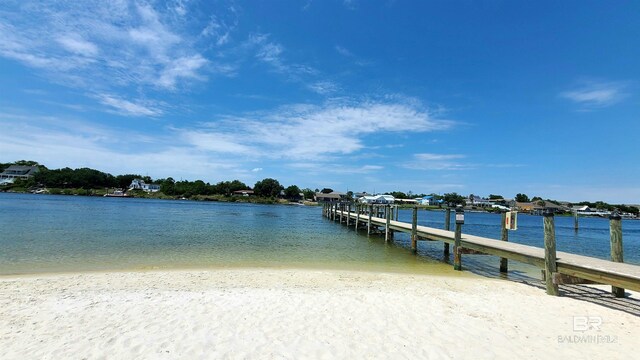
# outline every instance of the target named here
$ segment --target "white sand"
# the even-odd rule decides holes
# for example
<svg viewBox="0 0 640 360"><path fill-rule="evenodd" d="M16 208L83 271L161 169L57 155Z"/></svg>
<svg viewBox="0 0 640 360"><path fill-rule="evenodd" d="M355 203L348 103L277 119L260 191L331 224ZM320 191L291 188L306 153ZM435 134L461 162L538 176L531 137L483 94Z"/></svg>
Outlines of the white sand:
<svg viewBox="0 0 640 360"><path fill-rule="evenodd" d="M257 269L67 274L0 278L0 359L159 359L242 358L394 358L466 358L470 359L523 358L634 358L640 339L640 320L637 294L625 301L637 312L633 314L607 307L620 302L612 298L598 296L600 304L563 297L551 297L538 287L472 276L447 277L338 271ZM602 319L600 330L574 331L574 316L590 316ZM577 337L593 343L567 343L567 337ZM612 343L594 343L598 338L616 340Z"/></svg>

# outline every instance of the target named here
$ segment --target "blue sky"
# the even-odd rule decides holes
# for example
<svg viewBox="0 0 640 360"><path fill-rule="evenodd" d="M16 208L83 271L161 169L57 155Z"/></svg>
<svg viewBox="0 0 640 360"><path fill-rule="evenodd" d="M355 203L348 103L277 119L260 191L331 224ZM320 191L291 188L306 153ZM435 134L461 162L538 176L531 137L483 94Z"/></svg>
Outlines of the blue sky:
<svg viewBox="0 0 640 360"><path fill-rule="evenodd" d="M132 173L212 182L239 179L251 185L266 176L303 187L374 192L401 191L513 196L517 193L556 199L640 203L639 89L640 69L640 2L587 1L537 2L525 1L117 1L8 1L0 6L0 162L33 159L51 167L92 167L115 174Z"/></svg>

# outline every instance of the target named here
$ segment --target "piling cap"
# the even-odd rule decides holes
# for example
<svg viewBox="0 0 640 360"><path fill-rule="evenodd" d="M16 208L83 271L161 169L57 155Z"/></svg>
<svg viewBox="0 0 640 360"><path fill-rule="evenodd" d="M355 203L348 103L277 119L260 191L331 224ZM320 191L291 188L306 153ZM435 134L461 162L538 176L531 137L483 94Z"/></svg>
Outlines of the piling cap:
<svg viewBox="0 0 640 360"><path fill-rule="evenodd" d="M621 215L619 213L618 209L614 209L614 211L610 214L609 219L612 220L621 220Z"/></svg>
<svg viewBox="0 0 640 360"><path fill-rule="evenodd" d="M554 212L551 209L545 208L542 215L545 217L552 217L554 216Z"/></svg>
<svg viewBox="0 0 640 360"><path fill-rule="evenodd" d="M463 207L460 205L458 205L455 210L456 213L463 213L464 211Z"/></svg>

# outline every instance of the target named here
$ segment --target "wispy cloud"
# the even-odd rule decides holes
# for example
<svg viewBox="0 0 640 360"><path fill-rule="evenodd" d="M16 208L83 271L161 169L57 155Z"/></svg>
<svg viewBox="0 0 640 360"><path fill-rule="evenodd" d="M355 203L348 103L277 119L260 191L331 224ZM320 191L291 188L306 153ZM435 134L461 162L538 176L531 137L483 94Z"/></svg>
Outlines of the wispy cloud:
<svg viewBox="0 0 640 360"><path fill-rule="evenodd" d="M209 61L198 47L197 35L192 34L187 1L177 1L161 6L143 0L135 2L122 1L118 2L89 1L77 2L44 1L35 3L27 2L10 2L0 17L0 55L39 70L53 81L78 89L84 89L89 97L97 98L92 94L103 92L117 93L122 97L131 92L176 91L194 81L207 81L207 73L233 75L235 70L232 65ZM115 101L111 98L99 96L101 103L117 108L130 115L146 116L150 114L159 115L157 111L142 108L131 101ZM219 44L226 42L232 27L219 25L225 33L214 33L213 29L205 32Z"/></svg>
<svg viewBox="0 0 640 360"><path fill-rule="evenodd" d="M403 164L402 166L409 169L420 170L463 170L471 168L473 167L460 161L467 156L460 154L447 154L425 153L413 154L413 159L410 161Z"/></svg>
<svg viewBox="0 0 640 360"><path fill-rule="evenodd" d="M319 94L323 95L330 94L336 92L339 88L337 84L331 81L325 80L321 81L320 81L307 85L308 88L313 91Z"/></svg>
<svg viewBox="0 0 640 360"><path fill-rule="evenodd" d="M148 173L155 177L163 177L180 175L191 179L204 178L224 179L247 177L248 171L244 170L237 162L212 156L193 147L177 144L172 136L157 136L150 138L146 135L127 130L126 132L111 128L100 127L92 123L49 116L45 117L31 115L25 116L2 113L0 117L0 125L3 130L0 134L0 143L2 143L2 157L8 159L34 159L50 167L91 167L116 174L127 173Z"/></svg>
<svg viewBox="0 0 640 360"><path fill-rule="evenodd" d="M609 106L619 102L628 96L625 92L626 84L623 82L597 82L589 81L571 90L565 91L560 93L560 97L570 100L580 105L585 109L601 108Z"/></svg>
<svg viewBox="0 0 640 360"><path fill-rule="evenodd" d="M425 132L448 129L452 126L454 122L433 118L427 109L401 103L332 101L320 106L301 104L290 105L273 110L226 117L203 124L201 129L197 130L199 136L194 139L192 130L183 132L189 135L183 140L203 149L224 152L231 148L241 153L252 153L256 156L296 159L324 159L328 156L353 153L365 148L364 136L379 133ZM219 149L217 145L209 145L201 139L206 139L213 143L223 141L224 147Z"/></svg>
<svg viewBox="0 0 640 360"><path fill-rule="evenodd" d="M337 44L335 48L338 53L346 57L353 57L354 55L353 53L344 47L341 46Z"/></svg>
<svg viewBox="0 0 640 360"><path fill-rule="evenodd" d="M247 40L240 48L251 50L255 52L255 58L261 62L268 65L273 72L284 75L289 81L298 82L305 81L308 77L313 76L318 74L318 70L306 64L292 62L285 59L284 55L286 50L284 46L278 42L271 39L271 34L256 33L252 33Z"/></svg>
<svg viewBox="0 0 640 360"><path fill-rule="evenodd" d="M163 112L158 108L154 108L151 104L137 103L116 97L117 96L106 94L99 94L95 96L103 105L105 105L117 113L128 116L160 116Z"/></svg>

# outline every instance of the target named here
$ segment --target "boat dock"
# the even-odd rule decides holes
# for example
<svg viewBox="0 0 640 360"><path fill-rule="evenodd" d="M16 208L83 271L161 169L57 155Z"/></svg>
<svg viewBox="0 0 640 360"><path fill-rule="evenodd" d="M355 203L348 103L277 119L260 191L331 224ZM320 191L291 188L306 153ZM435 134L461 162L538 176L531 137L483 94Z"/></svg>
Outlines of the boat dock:
<svg viewBox="0 0 640 360"><path fill-rule="evenodd" d="M544 213L544 248L508 242L508 235L504 225L506 214L502 217L502 239L493 239L461 233L463 217L456 218L455 231L450 231L451 209L445 209L445 229L440 229L417 225L417 207L413 208L412 223L398 221L398 207L389 205L374 205L347 203L325 203L323 207L323 216L358 229L366 229L367 233L383 235L386 242L393 240L395 231L410 234L412 252L417 252L418 241L440 241L444 243L443 251L445 255L449 255L451 245L454 258L454 269L462 271L462 255L488 254L500 257L500 271L506 273L508 269L508 259L532 265L541 269L546 286L547 294L560 296L558 285L565 284L597 283L611 285L613 296L624 297L624 288L640 292L640 266L622 263L622 243L621 220L616 214L610 217L612 261L557 251L556 252L554 218L553 213Z"/></svg>

